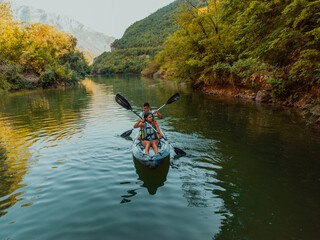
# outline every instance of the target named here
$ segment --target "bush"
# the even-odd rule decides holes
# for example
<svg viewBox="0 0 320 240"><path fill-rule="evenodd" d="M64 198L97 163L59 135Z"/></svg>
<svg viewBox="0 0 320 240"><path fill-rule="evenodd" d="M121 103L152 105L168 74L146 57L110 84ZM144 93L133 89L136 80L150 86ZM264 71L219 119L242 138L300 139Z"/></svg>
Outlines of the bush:
<svg viewBox="0 0 320 240"><path fill-rule="evenodd" d="M6 91L11 90L17 90L27 88L33 88L32 84L26 81L19 73L22 72L23 67L19 64L17 64L13 62L10 62L2 66L3 71L0 78L0 89L2 89Z"/></svg>
<svg viewBox="0 0 320 240"><path fill-rule="evenodd" d="M1 90L7 91L11 89L11 85L7 80L6 76L2 74L0 74L0 90L3 89Z"/></svg>
<svg viewBox="0 0 320 240"><path fill-rule="evenodd" d="M82 53L78 51L74 51L64 55L65 56L62 56L60 60L60 64L63 65L67 64L67 68L78 73L77 74L79 77L80 75L79 79L85 77L85 75L89 74L91 69L85 59Z"/></svg>
<svg viewBox="0 0 320 240"><path fill-rule="evenodd" d="M153 77L153 74L157 72L159 68L159 67L156 62L155 60L151 60L151 62L150 60L147 66L141 73L143 76L152 77Z"/></svg>
<svg viewBox="0 0 320 240"><path fill-rule="evenodd" d="M140 48L121 49L111 52L106 52L97 58L93 65L92 73L104 74L121 73L141 73L143 69L147 66L148 59L152 58L157 53L163 48L159 47L142 47Z"/></svg>
<svg viewBox="0 0 320 240"><path fill-rule="evenodd" d="M50 69L43 73L40 77L40 81L43 87L47 87L54 84L55 80L55 73L53 68Z"/></svg>
<svg viewBox="0 0 320 240"><path fill-rule="evenodd" d="M23 72L31 74L36 74L41 76L40 80L44 87L66 83L70 83L78 80L88 74L90 70L82 54L76 50L76 46L77 40L70 34L58 30L55 26L39 23L31 23L27 25L14 19L11 8L9 3L0 4L0 23L1 27L0 36L0 45L1 79L0 88L8 90L12 89L31 88L33 87L31 83L24 80L20 74Z"/></svg>
<svg viewBox="0 0 320 240"><path fill-rule="evenodd" d="M70 70L65 67L67 66L56 65L56 66L49 69L43 73L40 77L40 82L41 82L43 87L46 87L58 85L64 82L71 83L73 82L72 76L73 72Z"/></svg>

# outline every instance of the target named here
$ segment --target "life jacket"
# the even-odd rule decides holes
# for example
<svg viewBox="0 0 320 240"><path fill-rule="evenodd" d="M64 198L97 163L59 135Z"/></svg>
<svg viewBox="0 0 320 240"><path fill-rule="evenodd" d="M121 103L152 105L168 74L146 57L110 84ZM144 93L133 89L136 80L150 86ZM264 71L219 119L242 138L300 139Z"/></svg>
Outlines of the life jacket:
<svg viewBox="0 0 320 240"><path fill-rule="evenodd" d="M154 123L155 122L151 122L151 124L145 123L144 122L144 126L141 130L141 139L144 140L149 140L151 137L154 141L154 139L158 139L158 135L157 132L152 129L152 126L155 130L156 128L156 127Z"/></svg>

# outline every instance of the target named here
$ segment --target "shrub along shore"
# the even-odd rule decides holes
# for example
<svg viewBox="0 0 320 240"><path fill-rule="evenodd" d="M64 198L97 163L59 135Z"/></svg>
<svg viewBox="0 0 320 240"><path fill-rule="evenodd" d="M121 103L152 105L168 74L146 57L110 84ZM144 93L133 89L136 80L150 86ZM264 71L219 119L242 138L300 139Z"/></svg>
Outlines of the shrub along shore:
<svg viewBox="0 0 320 240"><path fill-rule="evenodd" d="M91 71L82 53L76 50L77 40L70 34L58 30L56 27L40 23L28 24L14 20L10 3L4 2L0 2L0 24L1 28L0 33L0 91L10 91L24 89L31 89L37 87L41 87L45 88L54 86L75 84Z"/></svg>

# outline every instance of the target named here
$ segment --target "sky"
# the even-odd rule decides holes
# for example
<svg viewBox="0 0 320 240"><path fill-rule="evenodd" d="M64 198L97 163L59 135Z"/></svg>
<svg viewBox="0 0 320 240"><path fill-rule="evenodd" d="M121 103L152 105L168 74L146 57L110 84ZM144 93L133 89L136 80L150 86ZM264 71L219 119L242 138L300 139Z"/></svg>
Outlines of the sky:
<svg viewBox="0 0 320 240"><path fill-rule="evenodd" d="M11 0L11 2L21 5L25 5L44 10L49 13L63 14L74 19L95 30L120 39L124 32L131 24L148 16L152 13L174 1L175 0Z"/></svg>

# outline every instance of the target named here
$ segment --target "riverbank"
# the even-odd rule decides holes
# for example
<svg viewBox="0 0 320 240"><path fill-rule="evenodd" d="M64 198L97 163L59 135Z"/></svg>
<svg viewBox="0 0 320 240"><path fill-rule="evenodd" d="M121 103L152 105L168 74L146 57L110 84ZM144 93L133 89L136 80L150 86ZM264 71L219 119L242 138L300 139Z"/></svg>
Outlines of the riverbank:
<svg viewBox="0 0 320 240"><path fill-rule="evenodd" d="M307 94L302 98L297 101L293 101L292 98L283 100L272 98L272 85L265 85L264 88L257 92L253 92L253 91L249 89L236 87L231 85L228 85L223 87L215 86L203 86L196 88L205 94L230 97L239 98L250 101L254 101L259 103L268 104L273 104L296 109L302 116L307 122L307 124L313 124L320 128L320 102L311 98L310 94Z"/></svg>
<svg viewBox="0 0 320 240"><path fill-rule="evenodd" d="M47 85L43 82L41 80L40 76L37 75L33 73L22 73L18 75L18 80L9 82L11 83L6 83L3 88L0 88L0 93L5 93L22 91L26 90L47 89L52 89L62 87L66 87L71 86L76 84L81 80L85 78L85 76L80 76L76 79L73 81L62 81L58 82L53 80L53 84ZM0 75L1 77L1 73L0 71Z"/></svg>

